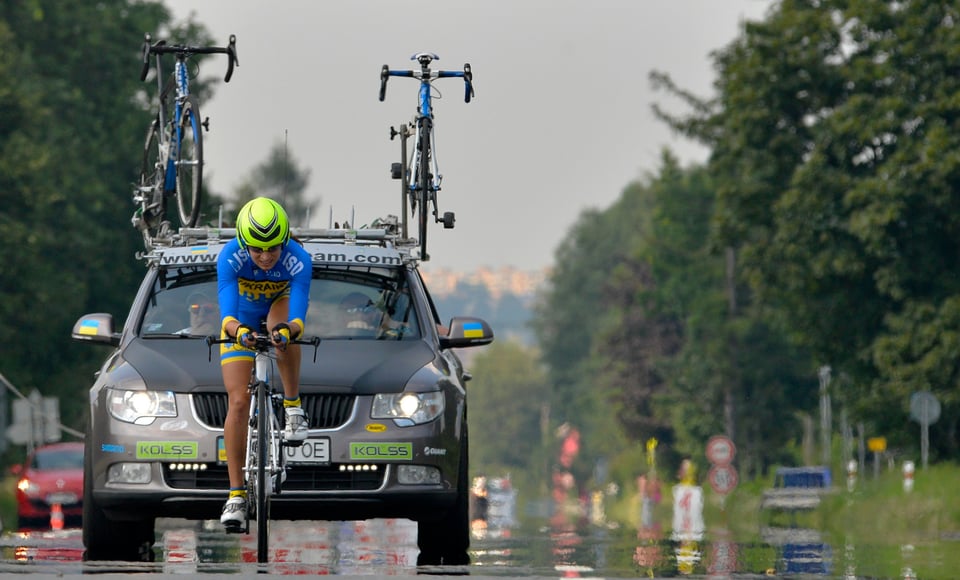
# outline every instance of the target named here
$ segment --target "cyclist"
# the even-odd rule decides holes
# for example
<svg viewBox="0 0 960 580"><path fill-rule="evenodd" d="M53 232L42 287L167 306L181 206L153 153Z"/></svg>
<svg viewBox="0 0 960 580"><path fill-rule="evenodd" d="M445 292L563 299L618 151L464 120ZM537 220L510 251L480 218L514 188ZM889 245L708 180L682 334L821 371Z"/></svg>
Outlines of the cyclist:
<svg viewBox="0 0 960 580"><path fill-rule="evenodd" d="M239 531L246 517L246 493L243 480L243 468L249 410L248 385L256 354L252 347L264 321L277 352L277 363L284 391L285 426L284 437L287 441L303 441L308 435L308 423L299 398L300 348L290 342L304 331L312 272L310 255L297 243L291 243L288 218L280 204L266 197L257 197L243 206L238 214L236 225L237 236L224 247L219 256L217 267L219 305L222 317L221 335L235 340L221 345L221 363L223 379L228 396L228 406L224 429L224 439L230 487L230 493L221 516L221 522L228 531Z"/></svg>

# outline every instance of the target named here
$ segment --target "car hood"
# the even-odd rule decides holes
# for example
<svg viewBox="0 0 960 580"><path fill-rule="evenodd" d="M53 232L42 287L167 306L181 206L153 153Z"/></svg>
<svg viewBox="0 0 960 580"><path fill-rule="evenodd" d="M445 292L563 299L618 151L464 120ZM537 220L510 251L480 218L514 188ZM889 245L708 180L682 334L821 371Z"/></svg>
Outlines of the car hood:
<svg viewBox="0 0 960 580"><path fill-rule="evenodd" d="M325 340L318 347L315 363L313 347L302 345L301 389L309 393L315 387L359 394L402 391L410 377L424 366L435 361L434 350L423 341ZM148 389L178 391L183 392L212 387L222 388L218 346L214 348L208 359L208 348L198 339L153 338L133 340L123 353L123 360L133 367L144 380Z"/></svg>

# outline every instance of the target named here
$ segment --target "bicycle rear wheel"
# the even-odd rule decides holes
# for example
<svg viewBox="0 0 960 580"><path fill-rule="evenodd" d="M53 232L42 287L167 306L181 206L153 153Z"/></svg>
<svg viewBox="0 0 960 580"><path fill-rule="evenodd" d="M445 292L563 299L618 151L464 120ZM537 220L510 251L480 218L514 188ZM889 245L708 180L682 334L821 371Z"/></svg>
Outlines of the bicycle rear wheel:
<svg viewBox="0 0 960 580"><path fill-rule="evenodd" d="M417 153L418 159L417 177L418 199L418 231L421 250L421 260L428 261L427 246L427 234L429 210L428 205L432 184L430 172L430 136L431 122L430 118L424 118L420 122Z"/></svg>
<svg viewBox="0 0 960 580"><path fill-rule="evenodd" d="M183 227L195 227L199 219L202 197L202 176L203 162L202 129L198 102L194 96L189 96L184 103L179 128L180 144L178 148L178 158L176 164L176 196L180 222Z"/></svg>
<svg viewBox="0 0 960 580"><path fill-rule="evenodd" d="M271 486L269 468L269 454L271 421L270 402L267 385L261 382L257 388L257 448L256 499L257 541L257 554L259 563L264 563L268 561L270 507Z"/></svg>
<svg viewBox="0 0 960 580"><path fill-rule="evenodd" d="M134 198L139 204L137 212L139 219L137 226L144 231L144 235L154 239L159 232L160 224L164 219L166 211L166 200L163 194L163 182L164 176L162 158L160 150L161 142L159 119L154 119L147 131L145 140L139 177Z"/></svg>

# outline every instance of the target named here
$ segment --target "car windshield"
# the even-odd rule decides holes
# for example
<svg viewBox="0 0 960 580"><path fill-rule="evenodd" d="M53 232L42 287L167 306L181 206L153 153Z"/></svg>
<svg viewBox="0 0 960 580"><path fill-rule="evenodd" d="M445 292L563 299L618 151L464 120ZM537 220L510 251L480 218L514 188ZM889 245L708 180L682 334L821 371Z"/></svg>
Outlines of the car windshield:
<svg viewBox="0 0 960 580"><path fill-rule="evenodd" d="M33 457L31 464L32 468L38 470L83 469L83 454L81 450L63 449L56 450L39 450Z"/></svg>
<svg viewBox="0 0 960 580"><path fill-rule="evenodd" d="M403 270L382 268L335 268L315 267L305 334L327 340L410 340L420 338L420 325ZM210 268L183 267L165 269L158 276L147 302L141 326L140 336L180 338L220 335L221 316L218 307L216 273Z"/></svg>

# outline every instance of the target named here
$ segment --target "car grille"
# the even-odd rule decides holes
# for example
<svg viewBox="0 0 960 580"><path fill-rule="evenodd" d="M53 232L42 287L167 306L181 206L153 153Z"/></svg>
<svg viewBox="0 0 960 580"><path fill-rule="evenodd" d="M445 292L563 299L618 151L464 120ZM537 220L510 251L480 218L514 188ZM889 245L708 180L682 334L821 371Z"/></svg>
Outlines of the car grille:
<svg viewBox="0 0 960 580"><path fill-rule="evenodd" d="M330 429L342 426L351 415L356 396L344 394L301 394L301 403L308 417L310 429ZM195 393L191 396L198 421L211 428L223 428L227 410L227 394L223 392L209 392L205 393Z"/></svg>
<svg viewBox="0 0 960 580"><path fill-rule="evenodd" d="M381 487L387 470L385 466L375 471L341 471L339 464L326 466L292 465L287 467L287 476L282 489L294 491L375 490ZM208 469L191 471L170 469L170 464L163 464L164 481L172 488L181 489L229 490L229 483L226 466L220 465L210 465Z"/></svg>

